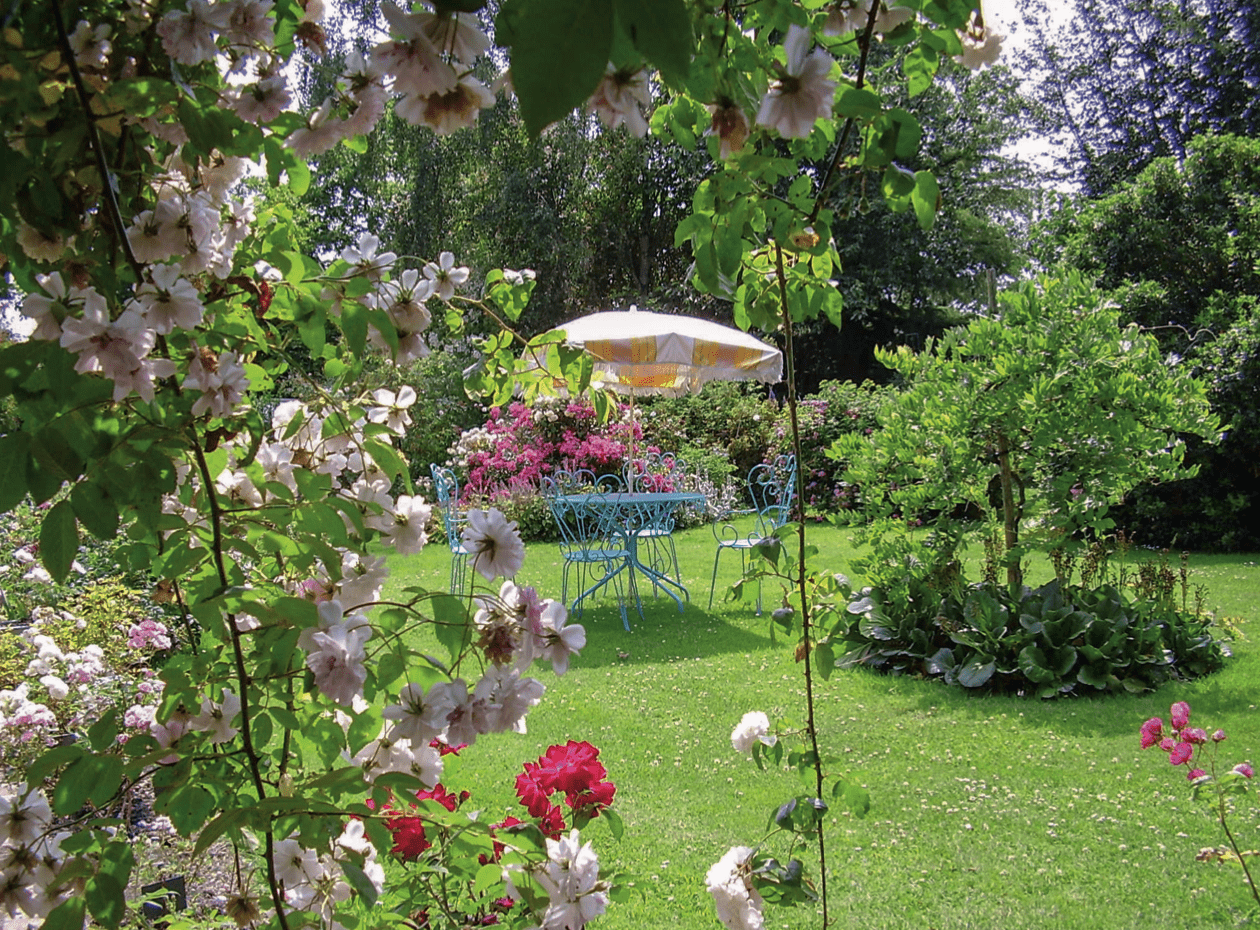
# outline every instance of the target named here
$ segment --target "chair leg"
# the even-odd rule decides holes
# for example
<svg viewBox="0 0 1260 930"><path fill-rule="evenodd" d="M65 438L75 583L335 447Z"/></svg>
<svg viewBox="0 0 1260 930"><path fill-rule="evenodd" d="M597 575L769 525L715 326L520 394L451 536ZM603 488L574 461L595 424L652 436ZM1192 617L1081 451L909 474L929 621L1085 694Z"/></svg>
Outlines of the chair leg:
<svg viewBox="0 0 1260 930"><path fill-rule="evenodd" d="M718 568L718 564L723 547L719 545L715 554L714 566L711 581L711 585L709 603L709 609L713 608L712 607Z"/></svg>

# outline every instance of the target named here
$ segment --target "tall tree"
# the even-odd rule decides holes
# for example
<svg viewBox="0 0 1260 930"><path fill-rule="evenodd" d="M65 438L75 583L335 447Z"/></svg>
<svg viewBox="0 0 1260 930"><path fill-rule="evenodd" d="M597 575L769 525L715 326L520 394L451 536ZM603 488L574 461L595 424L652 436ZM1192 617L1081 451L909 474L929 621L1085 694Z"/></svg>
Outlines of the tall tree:
<svg viewBox="0 0 1260 930"><path fill-rule="evenodd" d="M1105 193L1160 156L1185 157L1191 138L1206 132L1254 135L1260 126L1260 9L1254 0L1070 0L1052 3L1033 0L1024 13L1033 33L1032 84L1044 105L1058 117L1059 135L1068 153L1063 165L1069 177L1090 195Z"/></svg>

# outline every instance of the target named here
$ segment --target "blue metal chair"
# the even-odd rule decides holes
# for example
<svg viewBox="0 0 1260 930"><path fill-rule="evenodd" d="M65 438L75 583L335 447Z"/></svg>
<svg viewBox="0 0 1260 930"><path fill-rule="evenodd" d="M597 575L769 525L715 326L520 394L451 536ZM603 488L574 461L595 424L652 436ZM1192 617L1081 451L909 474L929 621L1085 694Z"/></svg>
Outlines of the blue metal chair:
<svg viewBox="0 0 1260 930"><path fill-rule="evenodd" d="M469 553L462 540L462 533L467 517L459 508L459 485L454 470L432 463L431 468L438 503L451 554L450 593L460 596L465 589L467 581L468 557Z"/></svg>
<svg viewBox="0 0 1260 930"><path fill-rule="evenodd" d="M541 478L541 490L550 507L560 534L560 549L564 563L562 578L562 600L567 604L571 571L577 567L577 583L580 593L570 606L574 616L580 617L585 601L611 584L617 597L624 628L629 632L624 575L629 578L630 593L638 604L637 590L633 571L629 571L631 555L623 533L612 518L616 511L605 502L608 487L620 487L616 476L598 478L589 472L562 472Z"/></svg>
<svg viewBox="0 0 1260 930"><path fill-rule="evenodd" d="M718 546L715 556L709 603L711 610L720 556L724 550L739 551L741 558L741 573L747 573L749 555L753 549L792 519L796 488L796 461L793 455L782 455L770 463L758 464L750 470L748 478L748 492L753 504L751 508L731 511L723 515L712 525ZM754 516L756 521L750 530L742 531L731 522L734 518ZM762 611L760 578L758 580L757 615Z"/></svg>
<svg viewBox="0 0 1260 930"><path fill-rule="evenodd" d="M648 452L626 461L624 471L627 488L632 492L669 492L685 490L688 481L686 465L676 454L669 452ZM641 553L646 547L648 557L646 563L655 571L678 582L681 588L680 570L673 534L676 525L675 508L655 510L653 519L638 530L637 535ZM657 592L661 587L653 582L653 592Z"/></svg>

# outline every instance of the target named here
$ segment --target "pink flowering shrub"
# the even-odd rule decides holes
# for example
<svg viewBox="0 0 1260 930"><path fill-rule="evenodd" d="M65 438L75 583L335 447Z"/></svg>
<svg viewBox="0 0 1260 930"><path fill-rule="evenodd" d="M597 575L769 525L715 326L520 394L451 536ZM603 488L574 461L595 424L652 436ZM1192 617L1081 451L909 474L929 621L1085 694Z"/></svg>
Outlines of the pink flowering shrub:
<svg viewBox="0 0 1260 930"><path fill-rule="evenodd" d="M643 432L638 422L631 424L628 419L600 425L593 407L587 403L556 399L537 402L531 406L516 402L505 408L492 408L486 425L463 435L452 451L455 467L465 476L460 496L469 502L505 500L521 489L537 490L540 478L559 467L589 469L598 475L621 474L632 436L637 448L642 448Z"/></svg>
<svg viewBox="0 0 1260 930"><path fill-rule="evenodd" d="M1228 847L1203 848L1197 856L1198 860L1236 863L1241 867L1256 903L1260 907L1260 893L1247 860L1260 855L1256 849L1243 850L1229 822L1229 816L1242 798L1253 797L1250 784L1255 774L1251 763L1243 761L1224 771L1225 762L1218 763L1219 747L1228 739L1225 730L1217 728L1209 737L1207 729L1190 725L1191 709L1187 701L1173 703L1170 709L1170 726L1166 732L1162 718L1150 718L1141 725L1139 732L1141 749L1145 750L1157 746L1168 755L1172 766L1187 766L1186 779L1191 782L1194 797L1207 803L1226 836Z"/></svg>

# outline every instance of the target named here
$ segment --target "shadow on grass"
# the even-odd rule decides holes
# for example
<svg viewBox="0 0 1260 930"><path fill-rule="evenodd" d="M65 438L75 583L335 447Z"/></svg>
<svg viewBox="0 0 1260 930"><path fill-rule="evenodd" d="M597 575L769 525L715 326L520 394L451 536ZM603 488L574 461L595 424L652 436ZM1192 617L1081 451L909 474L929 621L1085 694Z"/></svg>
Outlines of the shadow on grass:
<svg viewBox="0 0 1260 930"><path fill-rule="evenodd" d="M640 619L632 607L629 612L630 632L624 631L619 611L613 604L584 608L581 617L570 616L570 621L582 624L587 632L587 645L582 651L580 663L583 668L594 668L680 661L719 655L759 652L772 646L768 634L760 634L753 629L768 623L767 619L753 617L750 607L746 623L744 616L706 611L689 602L681 614L670 600L645 598L643 602L644 617Z"/></svg>

